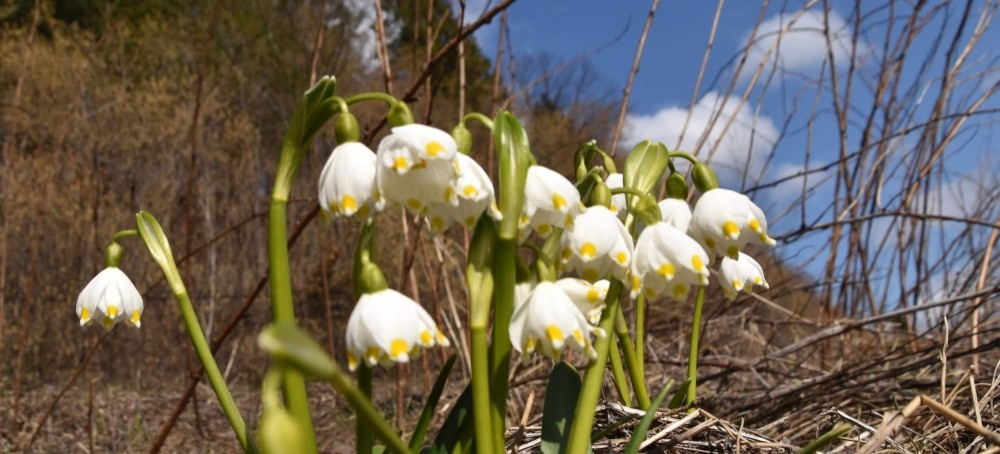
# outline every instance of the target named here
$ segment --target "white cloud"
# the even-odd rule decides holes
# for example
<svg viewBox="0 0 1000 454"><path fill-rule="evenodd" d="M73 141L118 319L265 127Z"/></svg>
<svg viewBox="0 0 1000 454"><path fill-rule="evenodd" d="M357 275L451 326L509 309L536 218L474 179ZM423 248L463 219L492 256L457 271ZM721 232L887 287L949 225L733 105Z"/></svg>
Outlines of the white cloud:
<svg viewBox="0 0 1000 454"><path fill-rule="evenodd" d="M748 183L756 183L761 179L766 159L771 153L778 138L779 133L772 120L764 116L756 117L751 109L745 104L740 107L740 99L736 97L722 98L717 92L709 92L702 97L690 112L690 119L684 132L685 119L689 116L687 107L669 106L651 115L631 115L627 117L623 133L623 144L629 147L645 139L663 142L669 149L695 153L700 159L705 159L712 149L716 150L710 161L720 178L728 180L721 183L725 186L738 186L738 182L731 179L741 176L745 168L749 173ZM707 139L699 150L694 150L699 140L707 131ZM710 125L714 112L720 112L714 124ZM733 123L726 129L731 119Z"/></svg>
<svg viewBox="0 0 1000 454"><path fill-rule="evenodd" d="M778 69L802 73L808 77L814 76L828 57L828 46L825 34L824 13L820 11L806 11L799 14L791 14L783 13L762 22L755 38L748 33L744 40L744 48L749 47L746 63L741 73L741 78L746 79L753 75L760 64L764 62L763 74L767 74L773 67L776 57ZM853 36L853 29L836 11L830 10L828 16L830 39L834 61L839 70L847 67L850 60ZM863 42L859 42L857 48L857 56L863 56L869 52L869 46Z"/></svg>

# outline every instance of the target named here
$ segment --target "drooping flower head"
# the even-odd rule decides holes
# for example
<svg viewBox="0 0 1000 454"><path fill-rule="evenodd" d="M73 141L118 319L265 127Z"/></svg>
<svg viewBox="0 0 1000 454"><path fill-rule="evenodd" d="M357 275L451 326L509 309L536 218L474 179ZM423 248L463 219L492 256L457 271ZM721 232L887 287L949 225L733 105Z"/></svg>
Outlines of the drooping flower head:
<svg viewBox="0 0 1000 454"><path fill-rule="evenodd" d="M592 345L590 335L605 336L604 330L588 325L587 320L567 294L557 284L550 282L540 282L532 291L525 302L519 306L513 315L509 328L509 334L515 350L522 354L522 360L527 361L532 353L538 352L557 360L567 345L586 354L592 359L596 358L597 354Z"/></svg>
<svg viewBox="0 0 1000 454"><path fill-rule="evenodd" d="M767 235L767 222L762 211L745 195L730 190L717 188L705 192L696 203L690 227L692 236L717 255L737 259L739 251L751 242L773 246L777 242Z"/></svg>
<svg viewBox="0 0 1000 454"><path fill-rule="evenodd" d="M382 208L383 202L376 185L376 154L366 146L358 142L346 142L335 148L328 159L321 173L319 185L319 204L326 214L336 216L350 216L367 217L373 210Z"/></svg>
<svg viewBox="0 0 1000 454"><path fill-rule="evenodd" d="M453 162L456 172L450 183L451 192L446 194L446 198L455 202L434 203L428 206L426 215L432 233L439 233L445 230L452 222L457 222L470 229L474 227L479 217L487 210L494 219L498 220L502 219L502 215L497 207L492 183L483 169L475 160L465 154L457 154Z"/></svg>
<svg viewBox="0 0 1000 454"><path fill-rule="evenodd" d="M575 216L583 210L579 194L574 185L560 174L552 170L535 164L528 169L525 187L525 199L521 227L531 226L543 237L551 233L553 227L567 228L573 224Z"/></svg>
<svg viewBox="0 0 1000 454"><path fill-rule="evenodd" d="M554 282L574 303L577 307L587 318L590 323L596 325L600 318L605 305L604 301L611 283L604 279L591 283L583 279L569 278L563 278Z"/></svg>
<svg viewBox="0 0 1000 454"><path fill-rule="evenodd" d="M562 258L567 265L578 272L585 280L593 282L610 275L623 281L634 249L632 239L627 230L615 213L603 206L588 207L573 223L573 225L564 233Z"/></svg>
<svg viewBox="0 0 1000 454"><path fill-rule="evenodd" d="M646 227L637 240L635 257L632 262L632 296L636 298L641 290L647 298L655 298L663 293L677 300L685 299L691 285L707 285L709 275L709 256L696 241L665 221Z"/></svg>
<svg viewBox="0 0 1000 454"><path fill-rule="evenodd" d="M85 287L79 296L76 305L76 312L80 320L80 325L84 326L96 321L106 330L110 330L118 323L124 321L131 326L137 328L141 326L141 317L143 310L143 303L141 295L129 278L118 267L107 267L95 276Z"/></svg>
<svg viewBox="0 0 1000 454"><path fill-rule="evenodd" d="M758 285L766 289L770 287L764 278L764 274L762 268L759 263L747 254L740 252L736 261L726 256L721 260L719 271L719 279L724 295L731 300L734 299L739 291L748 291L752 289L753 285Z"/></svg>
<svg viewBox="0 0 1000 454"><path fill-rule="evenodd" d="M346 327L346 348L349 369L354 371L362 360L370 367L379 364L388 365L393 362L406 363L419 347L430 347L435 345L450 346L449 341L438 328L431 316L416 302L402 294L391 289L387 289L362 295L351 314Z"/></svg>
<svg viewBox="0 0 1000 454"><path fill-rule="evenodd" d="M611 204L610 209L617 214L619 218L623 218L628 209L627 204L627 200L625 194L613 194L611 200ZM623 181L623 174L619 173L610 173L605 180L606 186L610 189L622 188L624 184Z"/></svg>
<svg viewBox="0 0 1000 454"><path fill-rule="evenodd" d="M458 172L455 165L456 145L453 138L445 132L425 125L407 125L391 129L393 133L387 136L380 142L377 153L376 180L383 196L390 201L397 203L418 214L423 214L432 204L447 203L454 205L458 204L458 198L452 188L452 180Z"/></svg>
<svg viewBox="0 0 1000 454"><path fill-rule="evenodd" d="M682 232L687 234L692 217L692 211L690 206L686 200L674 198L667 198L662 200L658 203L662 216L663 221L673 226Z"/></svg>

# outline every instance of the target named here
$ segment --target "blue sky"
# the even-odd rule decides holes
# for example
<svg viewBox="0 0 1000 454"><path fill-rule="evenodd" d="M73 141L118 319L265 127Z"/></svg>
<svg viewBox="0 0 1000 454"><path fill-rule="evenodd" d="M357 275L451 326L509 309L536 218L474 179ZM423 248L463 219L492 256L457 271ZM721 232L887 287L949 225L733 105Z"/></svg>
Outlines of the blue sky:
<svg viewBox="0 0 1000 454"><path fill-rule="evenodd" d="M823 32L823 2L774 2L765 13L754 49L729 98L723 96L760 12L760 2L726 1L695 108L688 110L716 10L717 2L662 0L656 13L631 97L624 140L633 142L649 137L675 148L683 123L688 122L680 148L692 152L716 111L723 113L697 155L703 158L711 152L723 185L739 190L834 162L840 151L829 81L827 45ZM509 27L514 56L548 53L565 62L616 39L625 29L623 37L588 59L620 92L628 77L639 38L651 4L644 1L555 0L539 1L522 0L509 9ZM855 47L856 76L848 127L848 151L856 150L878 78L887 24L893 23L895 34L907 22L910 5L904 1L895 7L893 21L881 2L862 2L863 24L855 39L853 2L833 2L829 20L835 62L843 91L844 72L851 60L851 47ZM995 184L1000 171L995 140L999 116L994 113L969 118L946 151L942 176L928 198L926 213L957 216L984 205L981 188ZM928 22L909 50L899 90L912 117L905 124L919 124L930 116L943 69L947 40L956 32L963 4L955 3L926 14ZM804 205L796 201L803 190L801 178L751 195L766 211L775 234L789 233L803 223L832 221L835 215L827 209L833 196L832 171L813 173L807 183L812 193ZM1000 77L999 49L1000 31L987 27L978 45L965 56L948 111L957 111L972 104L974 98L992 89ZM780 245L780 253L813 274L820 273L828 231ZM893 140L885 159L891 169L903 169L915 154L916 133ZM996 3L975 2L960 42L965 45L980 20L991 19ZM886 209L893 209L892 195L902 191L903 170L896 170L871 183L887 194ZM498 30L498 21L475 35L488 56L493 56ZM944 223L937 252L943 255L950 236L957 235L962 225ZM488 1L468 1L468 17L475 17ZM790 29L773 55L767 53L782 27ZM999 96L991 96L978 109L983 112L1000 107ZM876 232L894 228L886 219L871 223ZM753 85L751 75L763 59L766 69ZM818 110L811 134L808 120L813 107ZM941 30L947 39L942 46L934 40ZM927 67L922 66L924 55L932 55ZM745 104L740 99L746 90L750 94ZM876 265L886 258L874 257ZM817 90L820 77L826 82ZM892 130L906 129L902 123Z"/></svg>

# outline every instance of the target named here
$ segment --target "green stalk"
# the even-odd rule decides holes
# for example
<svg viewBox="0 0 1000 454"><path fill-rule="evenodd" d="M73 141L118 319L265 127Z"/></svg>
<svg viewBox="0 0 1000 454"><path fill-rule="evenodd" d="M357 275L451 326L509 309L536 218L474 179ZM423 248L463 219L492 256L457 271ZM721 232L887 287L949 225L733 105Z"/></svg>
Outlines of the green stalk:
<svg viewBox="0 0 1000 454"><path fill-rule="evenodd" d="M491 418L494 437L494 452L504 452L505 425L507 397L509 386L508 380L512 345L509 336L509 327L515 306L514 291L516 280L515 260L516 246L516 239L508 239L500 238L496 244L493 269L495 286L494 291L494 316L493 339L489 349L490 371Z"/></svg>
<svg viewBox="0 0 1000 454"><path fill-rule="evenodd" d="M369 429L369 434L374 434L386 445L387 451L402 454L411 452L408 446L381 416L372 404L369 395L353 383L350 376L337 370L336 373L329 374L326 379L345 399L355 412L358 419L365 421ZM366 454L372 452L370 447L365 452ZM372 373L370 369L361 365L368 370L368 374ZM371 446L371 442L369 438L369 446Z"/></svg>
<svg viewBox="0 0 1000 454"><path fill-rule="evenodd" d="M641 291L636 301L635 325L635 345L636 359L639 365L639 369L644 371L644 349L645 327L645 306L646 300Z"/></svg>
<svg viewBox="0 0 1000 454"><path fill-rule="evenodd" d="M471 326L471 348L473 407L473 418L475 438L479 441L476 445L478 454L493 454L496 442L492 442L494 437L491 413L492 405L490 393L490 378L487 338L487 327L484 323Z"/></svg>
<svg viewBox="0 0 1000 454"><path fill-rule="evenodd" d="M228 389L224 379L213 356L187 292L183 290L174 294L181 312L183 320L199 359L212 388L215 393L227 419L230 423L244 452L253 453L258 452L256 446L247 431L246 425Z"/></svg>
<svg viewBox="0 0 1000 454"><path fill-rule="evenodd" d="M619 352L616 345L616 341L613 337L609 349L609 360L615 385L622 399L622 403L629 407L633 407L631 396L627 383Z"/></svg>
<svg viewBox="0 0 1000 454"><path fill-rule="evenodd" d="M370 453L372 449L372 431L369 423L361 417L356 417L356 453ZM361 363L357 370L357 386L360 393L370 401L372 394L372 370L367 364Z"/></svg>
<svg viewBox="0 0 1000 454"><path fill-rule="evenodd" d="M634 392L640 408L649 408L651 403L645 383L644 372L637 360L635 350L631 342L624 316L619 305L615 319L615 331L621 345L623 354L629 374Z"/></svg>
<svg viewBox="0 0 1000 454"><path fill-rule="evenodd" d="M493 120L483 114L476 112L466 114L462 119L461 122L463 124L469 120L474 120L478 121L486 127L492 131L493 127Z"/></svg>
<svg viewBox="0 0 1000 454"><path fill-rule="evenodd" d="M692 326L688 363L687 378L689 385L685 400L685 405L690 405L695 401L697 385L697 369L701 324L701 319L706 290L706 286L702 285L699 288L695 305Z"/></svg>
<svg viewBox="0 0 1000 454"><path fill-rule="evenodd" d="M272 306L272 315L274 323L295 323L290 275L290 269L287 242L286 221L287 200L276 188L269 212L269 235L268 239L269 251L269 272ZM286 368L283 379L283 390L289 411L301 426L307 439L307 445L315 449L315 436L308 403L304 377L299 371Z"/></svg>
<svg viewBox="0 0 1000 454"><path fill-rule="evenodd" d="M584 453L591 444L591 436L594 420L594 410L597 405L611 344L611 333L606 336L597 338L594 346L599 356L590 362L586 369L566 452L571 453ZM615 319L620 306L620 299L624 285L615 278L611 283L605 300L607 307L603 313L598 326L607 333L611 332L614 327Z"/></svg>

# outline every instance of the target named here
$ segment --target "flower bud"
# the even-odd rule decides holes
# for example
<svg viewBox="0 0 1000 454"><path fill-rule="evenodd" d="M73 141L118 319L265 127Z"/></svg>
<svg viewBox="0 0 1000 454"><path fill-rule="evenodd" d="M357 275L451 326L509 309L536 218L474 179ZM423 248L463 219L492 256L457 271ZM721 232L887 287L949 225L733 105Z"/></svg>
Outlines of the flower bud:
<svg viewBox="0 0 1000 454"><path fill-rule="evenodd" d="M460 123L456 127L452 129L451 134L457 145L457 152L467 155L471 152L472 140L471 133L465 125Z"/></svg>
<svg viewBox="0 0 1000 454"><path fill-rule="evenodd" d="M589 206L599 206L610 207L612 204L612 195L608 185L602 182L598 182L592 190L589 200Z"/></svg>
<svg viewBox="0 0 1000 454"><path fill-rule="evenodd" d="M668 177L665 184L667 197L670 198L686 200L688 192L686 181L682 174L678 172L673 172Z"/></svg>
<svg viewBox="0 0 1000 454"><path fill-rule="evenodd" d="M337 117L335 125L335 133L338 143L355 142L359 141L360 135L360 130L358 122L355 116L349 112L344 111Z"/></svg>
<svg viewBox="0 0 1000 454"><path fill-rule="evenodd" d="M667 168L669 161L669 153L666 147L661 143L656 143L646 140L635 146L626 159L623 175L624 186L631 188L643 193L648 193L655 187ZM634 201L634 196L629 196L630 201Z"/></svg>
<svg viewBox="0 0 1000 454"><path fill-rule="evenodd" d="M388 124L392 127L402 126L412 124L414 123L413 114L405 102L399 101L392 106L386 116Z"/></svg>
<svg viewBox="0 0 1000 454"><path fill-rule="evenodd" d="M699 191L704 192L714 189L719 188L718 180L715 174L707 164L699 163L694 165L692 172L692 180Z"/></svg>

